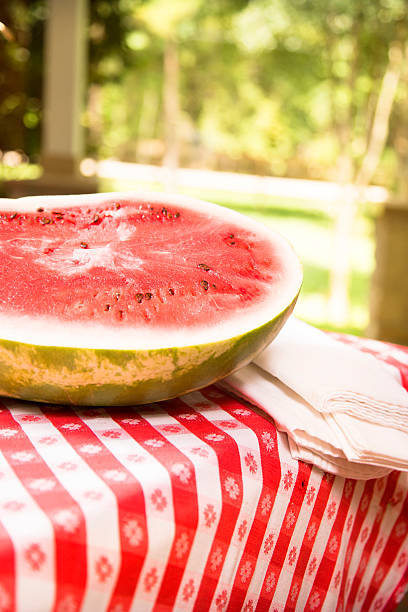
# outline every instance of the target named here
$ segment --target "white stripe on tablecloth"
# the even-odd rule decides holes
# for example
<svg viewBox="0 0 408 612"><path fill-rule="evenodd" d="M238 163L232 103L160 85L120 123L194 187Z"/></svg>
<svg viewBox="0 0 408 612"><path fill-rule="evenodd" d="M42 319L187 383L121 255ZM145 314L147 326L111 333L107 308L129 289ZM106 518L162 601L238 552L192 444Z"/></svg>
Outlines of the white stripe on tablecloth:
<svg viewBox="0 0 408 612"><path fill-rule="evenodd" d="M387 503L376 540L373 547L360 582L359 590L364 586L366 592L372 581L376 579L377 565L391 535L392 530L401 512L407 493L407 489L408 473L400 471L393 498L396 499L396 494L401 493L401 499L399 503ZM401 565L398 571L398 563L402 549L408 556L408 543L397 553L391 566L387 567L387 574L382 578L378 576L378 591L372 602L374 609L381 609L380 605L376 605L376 601L382 599L384 605L401 577ZM356 612L363 607L365 596L358 599L359 591L356 593L358 602L353 602ZM375 495L377 504L380 500L383 493ZM383 540L382 546L377 547L381 539ZM402 521L407 521L406 516ZM361 548L364 549L365 541ZM385 568L380 568L381 572ZM375 524L373 520L372 525Z"/></svg>
<svg viewBox="0 0 408 612"><path fill-rule="evenodd" d="M307 497L305 494L288 547L284 563L284 570L280 574L275 592L275 597L277 601L286 601L291 606L290 596L291 596L290 590L299 555L301 554L303 545L310 519L313 514L314 504L316 497L310 505L307 504ZM322 472L319 468L313 467L311 473L308 484L308 488L314 486L317 495L322 479ZM289 559L290 551L296 547L296 561L290 566Z"/></svg>
<svg viewBox="0 0 408 612"><path fill-rule="evenodd" d="M248 589L247 599L251 599L256 603L262 590L262 587L269 570L269 564L272 557L277 540L281 531L283 522L291 497L293 486L290 491L284 491L282 487L282 479L286 467L290 468L293 472L293 485L296 481L298 469L298 461L294 462L291 456L286 434L277 433L277 449L279 457L281 472L280 484L269 517L263 540L260 549L254 574ZM269 534L274 534L274 542L273 547L267 555L264 554L264 546Z"/></svg>
<svg viewBox="0 0 408 612"><path fill-rule="evenodd" d="M301 585L297 602L298 609L304 609L309 596L312 591L316 576L330 537L334 521L335 521L343 493L345 482L343 478L321 472L322 479L329 477L334 479L320 522L314 542L309 557L307 567ZM336 506L334 517L330 520L327 515L328 508L334 502ZM310 576L308 572L309 563L316 558L316 568ZM319 490L317 487L316 501L318 500Z"/></svg>
<svg viewBox="0 0 408 612"><path fill-rule="evenodd" d="M217 455L211 446L206 444L199 438L186 429L183 433L172 434L166 432L166 438L191 461L194 467L196 483L198 512L198 520L196 532L190 551L188 559L178 593L174 605L174 610L189 610L194 603L194 596L188 603L184 599L184 590L187 584L192 584L196 592L201 580L217 529L222 507L222 494L220 485L218 460ZM152 425L174 424L182 428L183 424L157 406L159 417L148 419ZM217 518L208 527L205 523L206 519L204 513L207 504L212 505ZM208 453L204 460L196 453L190 451L194 448L202 448ZM211 498L207 495L211 491Z"/></svg>
<svg viewBox="0 0 408 612"><path fill-rule="evenodd" d="M0 471L3 475L0 488L0 504L2 508L1 517L2 523L12 541L15 555L16 605L16 610L35 612L46 612L52 609L54 604L56 588L55 581L55 544L53 527L47 515L41 509L28 492L5 459L4 455L0 451ZM45 556L45 560L35 571L31 571L26 556L32 545L41 542L41 549ZM4 507L9 502L15 502L25 504L21 511L28 515L30 520L22 521L20 512Z"/></svg>
<svg viewBox="0 0 408 612"><path fill-rule="evenodd" d="M367 538L361 543L361 536L366 527L368 530L368 538L375 521L375 517L377 513L378 505L380 497L376 493L374 490L365 513L364 519L361 524L359 532L356 538L355 543L350 562L345 565L348 577L345 586L345 590L344 601L347 602L354 578L358 570L366 542ZM364 499L364 491L362 494L362 499ZM357 512L358 505L354 508ZM364 482L367 484L368 480Z"/></svg>
<svg viewBox="0 0 408 612"><path fill-rule="evenodd" d="M142 570L133 599L131 608L132 612L148 612L154 605L167 564L175 533L171 484L168 472L143 446L137 442L116 422L112 419L95 419L82 417L98 438L124 467L138 480L143 490L145 498L146 520L148 535L148 548ZM156 508L151 499L153 493L156 489L160 489L166 498L167 505L160 513ZM146 577L155 568L159 579L148 593L145 589L144 584ZM121 431L121 436L118 438L102 437L103 432L107 429ZM142 470L139 463L134 463L128 456L135 453L144 458ZM143 411L143 418L146 418L147 412Z"/></svg>
<svg viewBox="0 0 408 612"><path fill-rule="evenodd" d="M341 539L336 562L329 587L322 608L322 612L332 612L338 606L338 599L343 577L343 572L348 569L345 563L346 554L350 539L350 535L352 532L357 510L364 491L366 481L356 481L356 484L352 496L343 528L341 532ZM336 576L340 571L340 581L337 587L335 586ZM350 529L346 528L350 519ZM306 602L308 594L307 592L304 601ZM309 584L309 591L312 585L313 584Z"/></svg>
<svg viewBox="0 0 408 612"><path fill-rule="evenodd" d="M115 496L111 490L77 453L58 430L46 417L42 423L20 422L21 426L35 448L65 489L78 504L82 510L86 525L87 561L87 569L88 577L82 605L81 612L88 612L103 611L108 605L116 580L120 564L120 545L118 535L118 510ZM102 556L106 556L112 568L112 574L100 584L96 570L98 563ZM19 415L27 413L27 406L7 401L7 405L14 418L18 420ZM41 444L38 440L48 436L56 437L59 441L53 445ZM71 462L78 466L78 470L69 471L60 466L67 462ZM102 496L97 500L87 497L87 491L96 491ZM80 480L78 476L79 470L81 474ZM108 524L110 529L105 529Z"/></svg>
<svg viewBox="0 0 408 612"><path fill-rule="evenodd" d="M215 600L218 595L219 588L226 589L229 593L234 581L253 521L263 486L262 475L262 463L258 439L254 431L236 419L228 412L224 410L211 400L196 392L189 395L185 401L194 408L194 402L206 401L211 406L210 410L206 410L205 417L222 431L226 435L230 437L236 442L240 459L242 478L242 501L235 528L218 581L218 588L214 593L212 604L215 608ZM248 452L252 454L258 466L257 473L251 476L245 463L245 457ZM248 520L247 530L245 535L240 542L238 536L238 530L243 520ZM223 428L218 425L218 421L231 421L239 425L239 429L231 428ZM248 583L243 582L243 589Z"/></svg>

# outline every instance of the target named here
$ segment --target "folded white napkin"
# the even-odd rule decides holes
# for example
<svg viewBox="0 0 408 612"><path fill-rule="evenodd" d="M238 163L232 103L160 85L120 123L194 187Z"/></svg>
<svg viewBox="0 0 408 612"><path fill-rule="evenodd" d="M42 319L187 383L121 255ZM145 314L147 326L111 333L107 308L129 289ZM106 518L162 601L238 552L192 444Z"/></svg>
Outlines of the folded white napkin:
<svg viewBox="0 0 408 612"><path fill-rule="evenodd" d="M365 479L380 477L392 469L408 470L408 396L394 372L374 357L331 338L326 334L292 317L286 324L278 336L252 363L226 378L222 384L270 414L280 429L286 431L289 437L292 454L299 459L311 462L325 470L342 476Z"/></svg>

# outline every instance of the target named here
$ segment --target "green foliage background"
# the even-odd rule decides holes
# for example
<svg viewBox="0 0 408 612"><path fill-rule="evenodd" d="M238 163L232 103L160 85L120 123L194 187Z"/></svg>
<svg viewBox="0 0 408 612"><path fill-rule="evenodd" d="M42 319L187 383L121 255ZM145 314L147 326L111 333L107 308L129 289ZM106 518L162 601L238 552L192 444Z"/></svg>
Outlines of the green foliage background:
<svg viewBox="0 0 408 612"><path fill-rule="evenodd" d="M379 88L387 64L390 44L407 38L408 9L405 0L233 0L171 0L89 0L90 17L88 30L90 63L87 112L82 119L87 128L87 153L100 157L114 157L130 161L160 162L163 152L163 53L166 39L170 38L177 43L181 80L180 87L182 164L257 173L320 178L337 178L340 158L346 153L356 169L364 154ZM13 42L0 37L1 87L0 110L0 150L21 149L34 161L38 156L40 143L43 33L47 10L46 0L15 0L0 7L0 20L8 25L14 36ZM406 97L406 79L400 84L388 146L376 177L376 181L393 187L398 179L395 125L400 127L402 102Z"/></svg>

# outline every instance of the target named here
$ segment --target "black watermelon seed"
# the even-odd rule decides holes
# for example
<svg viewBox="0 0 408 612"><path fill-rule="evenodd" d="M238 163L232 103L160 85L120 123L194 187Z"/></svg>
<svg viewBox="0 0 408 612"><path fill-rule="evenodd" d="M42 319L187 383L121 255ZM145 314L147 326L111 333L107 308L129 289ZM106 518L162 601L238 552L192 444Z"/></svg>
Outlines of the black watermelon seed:
<svg viewBox="0 0 408 612"><path fill-rule="evenodd" d="M209 283L205 280L202 280L201 279L200 284L203 288L206 292L207 291L209 287Z"/></svg>
<svg viewBox="0 0 408 612"><path fill-rule="evenodd" d="M88 248L88 243L84 242L81 242L80 245L81 248L86 249Z"/></svg>
<svg viewBox="0 0 408 612"><path fill-rule="evenodd" d="M121 295L120 292L116 292L118 293L115 293L115 297L116 301L119 301L120 295Z"/></svg>
<svg viewBox="0 0 408 612"><path fill-rule="evenodd" d="M137 293L135 296L136 299L139 304L142 303L143 299L144 299L144 295L141 293Z"/></svg>
<svg viewBox="0 0 408 612"><path fill-rule="evenodd" d="M162 208L161 211L163 215L167 215L167 210L166 208Z"/></svg>
<svg viewBox="0 0 408 612"><path fill-rule="evenodd" d="M100 219L99 215L96 214L93 218L92 222L93 224L97 224L98 223Z"/></svg>
<svg viewBox="0 0 408 612"><path fill-rule="evenodd" d="M216 288L216 286L213 282L212 286L215 290Z"/></svg>
<svg viewBox="0 0 408 612"><path fill-rule="evenodd" d="M121 205L118 203L114 203L114 208L117 210L121 208Z"/></svg>
<svg viewBox="0 0 408 612"><path fill-rule="evenodd" d="M177 211L174 215L175 219L176 218L180 217L180 213L178 212Z"/></svg>
<svg viewBox="0 0 408 612"><path fill-rule="evenodd" d="M174 289L171 288L170 287L168 291L170 295L174 295Z"/></svg>
<svg viewBox="0 0 408 612"><path fill-rule="evenodd" d="M106 304L105 308L104 309L105 311L109 311L111 309L111 305L110 304Z"/></svg>
<svg viewBox="0 0 408 612"><path fill-rule="evenodd" d="M42 207L38 208L37 207L37 212L44 212L44 208L40 208Z"/></svg>
<svg viewBox="0 0 408 612"><path fill-rule="evenodd" d="M232 241L228 244L232 246L233 245L235 245L235 243L236 242Z"/></svg>
<svg viewBox="0 0 408 612"><path fill-rule="evenodd" d="M44 217L40 219L40 223L44 225L52 223L52 220L50 218Z"/></svg>
<svg viewBox="0 0 408 612"><path fill-rule="evenodd" d="M153 294L149 292L147 292L146 294L145 292L144 298L148 300L150 300L153 296Z"/></svg>
<svg viewBox="0 0 408 612"><path fill-rule="evenodd" d="M199 263L201 264L198 264L198 268L200 268L204 270L205 271L209 271L210 269L210 268L207 264L203 263Z"/></svg>
<svg viewBox="0 0 408 612"><path fill-rule="evenodd" d="M13 213L10 217L11 220L17 217L17 213Z"/></svg>
<svg viewBox="0 0 408 612"><path fill-rule="evenodd" d="M234 234L230 234L229 237L230 239L234 238Z"/></svg>

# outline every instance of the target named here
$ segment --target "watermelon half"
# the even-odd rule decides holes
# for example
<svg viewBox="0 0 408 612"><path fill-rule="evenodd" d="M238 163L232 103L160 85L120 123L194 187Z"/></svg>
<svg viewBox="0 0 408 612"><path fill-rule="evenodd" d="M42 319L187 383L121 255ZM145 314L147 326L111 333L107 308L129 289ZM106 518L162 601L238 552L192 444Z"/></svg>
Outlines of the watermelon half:
<svg viewBox="0 0 408 612"><path fill-rule="evenodd" d="M274 338L294 307L302 281L301 266L292 248L284 238L259 223L236 212L213 204L176 195L125 193L73 196L47 196L0 200L0 394L34 401L95 405L115 405L152 402L174 397L214 382L247 363Z"/></svg>

